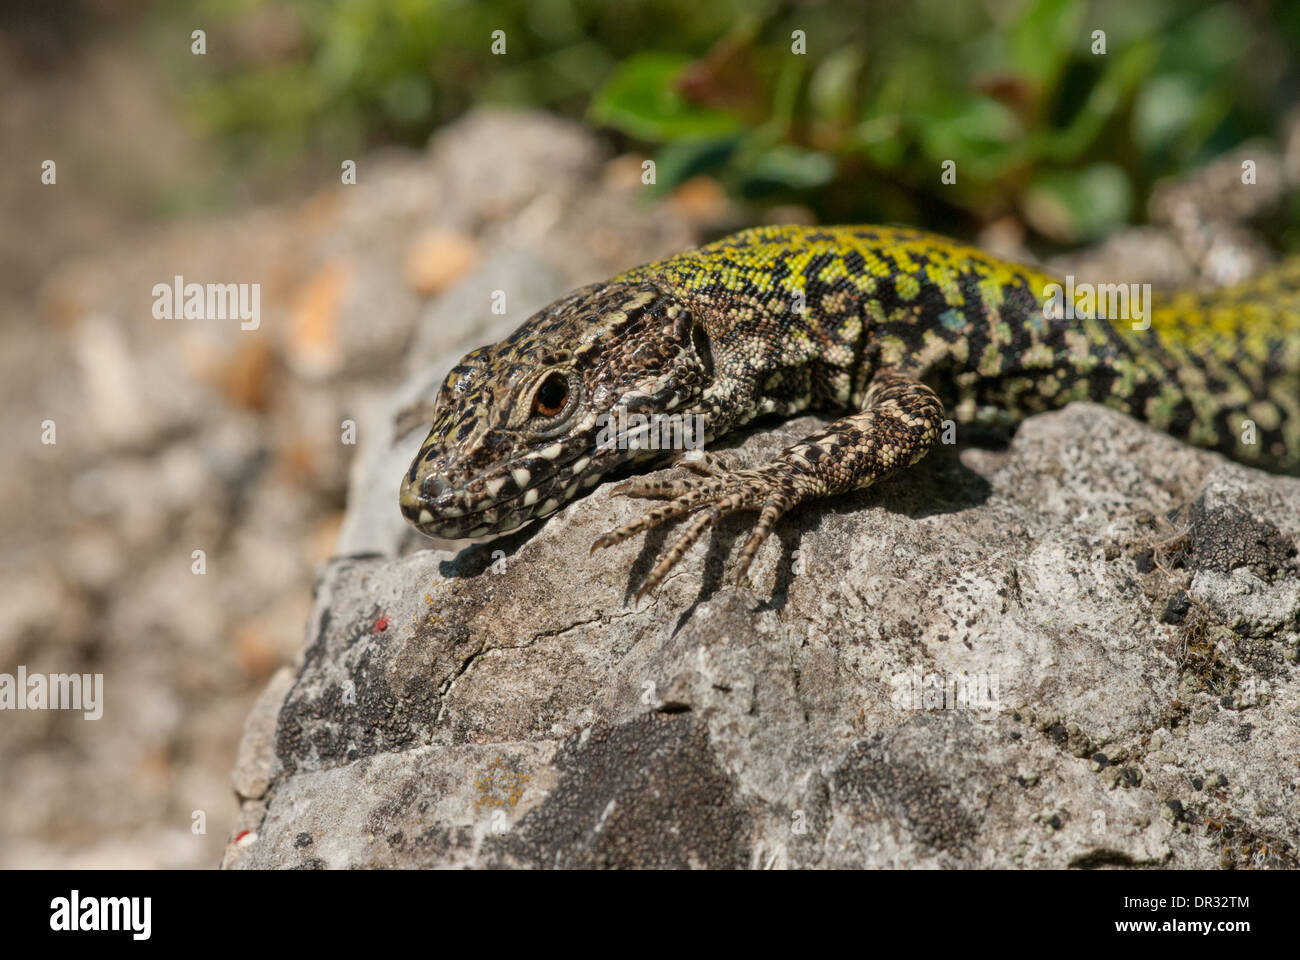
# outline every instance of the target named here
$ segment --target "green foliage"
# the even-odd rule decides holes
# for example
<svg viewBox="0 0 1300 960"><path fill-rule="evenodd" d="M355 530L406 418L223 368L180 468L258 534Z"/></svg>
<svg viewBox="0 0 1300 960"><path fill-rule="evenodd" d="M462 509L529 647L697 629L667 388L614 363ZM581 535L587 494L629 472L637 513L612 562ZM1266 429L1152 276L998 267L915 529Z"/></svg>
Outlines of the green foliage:
<svg viewBox="0 0 1300 960"><path fill-rule="evenodd" d="M976 5L949 0L701 3L683 0L288 0L230 3L196 0L183 16L209 16L215 69L186 93L199 120L226 142L286 156L317 146L397 139L418 144L434 128L479 102L539 105L586 120L655 158L660 192L703 172L718 178L734 195L761 202L804 202L826 220L898 219L954 229L1013 213L1044 236L1064 243L1092 238L1140 216L1151 184L1258 134L1275 135L1281 117L1295 100L1300 17L1286 0L1245 5L1225 0L994 0ZM269 9L292 18L302 37L291 53L266 59L221 53L223 32ZM504 31L507 53L491 53L493 31ZM956 163L956 183L940 180L944 162ZM807 53L793 53L793 32L802 31ZM1105 30L1105 53L1094 51L1097 30Z"/></svg>
<svg viewBox="0 0 1300 960"><path fill-rule="evenodd" d="M745 126L741 118L730 112L707 107L692 102L676 87L676 81L690 62L690 58L682 54L642 53L628 58L614 73L591 106L591 119L646 141L703 140L737 132Z"/></svg>

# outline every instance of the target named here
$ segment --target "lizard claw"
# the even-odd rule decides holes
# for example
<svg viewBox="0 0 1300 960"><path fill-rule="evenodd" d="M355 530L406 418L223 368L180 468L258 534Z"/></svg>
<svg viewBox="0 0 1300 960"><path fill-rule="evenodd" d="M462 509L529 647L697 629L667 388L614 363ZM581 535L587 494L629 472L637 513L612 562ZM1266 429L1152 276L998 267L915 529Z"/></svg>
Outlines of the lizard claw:
<svg viewBox="0 0 1300 960"><path fill-rule="evenodd" d="M740 510L760 510L760 515L740 554L735 582L743 585L757 549L768 537L775 522L800 500L799 495L787 484L781 482L781 473L771 468L745 471L645 484L646 490L637 484L626 493L633 496L672 496L669 502L616 529L603 534L593 544L591 551L613 545L661 523L688 516L689 520L673 542L660 556L636 594L637 601L654 590L707 529L724 516ZM659 491L669 484L674 488L668 495Z"/></svg>

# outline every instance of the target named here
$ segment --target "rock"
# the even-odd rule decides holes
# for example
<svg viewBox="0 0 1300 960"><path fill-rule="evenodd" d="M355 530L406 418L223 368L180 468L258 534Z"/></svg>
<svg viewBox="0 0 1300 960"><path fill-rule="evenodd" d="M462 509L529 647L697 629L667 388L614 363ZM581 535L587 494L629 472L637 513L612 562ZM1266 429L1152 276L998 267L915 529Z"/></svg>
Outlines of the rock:
<svg viewBox="0 0 1300 960"><path fill-rule="evenodd" d="M1193 262L1168 231L1150 226L1136 226L1118 231L1091 247L1081 251L1071 251L1048 259L1046 263L1049 270L1060 276L1074 275L1075 282L1106 283L1139 278L1157 288L1176 288L1194 284L1198 279Z"/></svg>
<svg viewBox="0 0 1300 960"><path fill-rule="evenodd" d="M440 131L431 138L429 153L435 181L455 186L447 197L442 217L456 227L468 226L482 220L500 220L537 197L557 188L579 191L598 178L604 156L597 137L579 125L540 112L478 106L456 122L454 137Z"/></svg>
<svg viewBox="0 0 1300 960"><path fill-rule="evenodd" d="M409 535L392 497L428 400L453 358L501 334L561 292L695 243L696 231L665 203L647 203L648 185L604 185L602 141L580 125L543 114L477 110L439 130L425 151L395 148L334 159L317 169L310 198L128 228L115 220L77 241L85 256L49 249L26 294L0 293L0 315L12 318L0 364L10 461L0 477L0 523L7 537L0 565L0 649L11 671L102 673L110 679L101 723L51 711L26 711L10 720L0 744L6 803L0 804L0 866L203 866L259 848L259 825L275 781L274 750L246 746L235 778L243 806L230 803L231 759L260 688L300 647L317 567L328 555L380 551ZM248 282L259 286L260 324L252 331L231 320L156 317L153 288L178 276L193 282ZM429 302L407 284L404 268L413 247L437 237L458 236L478 257L420 285L446 288ZM283 694L267 693L271 744ZM338 163L356 159L356 184L341 184ZM350 472L352 508L341 525ZM422 266L449 267L445 251ZM410 371L417 371L399 396L392 390Z"/></svg>
<svg viewBox="0 0 1300 960"><path fill-rule="evenodd" d="M1198 276L1212 285L1223 286L1239 283L1273 264L1276 257L1263 237L1248 224L1280 209L1286 194L1285 154L1269 141L1251 140L1182 179L1159 181L1153 189L1147 209L1153 223L1167 229L1196 268ZM1248 184L1250 189L1241 189L1241 184Z"/></svg>
<svg viewBox="0 0 1300 960"><path fill-rule="evenodd" d="M302 285L296 294L293 308L288 318L286 342L284 348L286 359L294 371L311 378L323 378L338 372L344 362L339 330L339 315L344 297L351 281L351 267L346 261L336 260L319 267Z"/></svg>
<svg viewBox="0 0 1300 960"><path fill-rule="evenodd" d="M237 795L248 800L257 800L264 796L270 784L270 777L277 772L274 741L265 734L274 729L276 715L293 682L293 672L287 668L281 668L274 675L252 709L245 724L245 734L241 740L235 768L232 774L232 784Z"/></svg>
<svg viewBox="0 0 1300 960"><path fill-rule="evenodd" d="M256 787L238 822L252 832L226 860L237 867L517 866L920 867L1219 866L1226 855L1209 823L1229 819L1257 841L1261 865L1297 866L1300 678L1287 658L1300 617L1293 543L1300 528L1300 481L1254 471L1184 445L1103 407L1080 403L1026 420L1006 450L941 448L906 475L850 497L797 509L757 554L750 587L729 586L722 574L752 516L733 517L692 549L658 592L638 606L631 599L665 538L656 532L588 557L594 537L645 509L602 486L537 527L456 552L392 526L370 537L367 554L335 558L321 574L308 635L291 686L268 693L246 730L240 777ZM804 418L724 442L732 458L756 464L817 424ZM355 472L350 511L376 510L395 499L396 478L374 468ZM1140 574L1132 559L1146 550L1165 556L1168 515L1192 547L1181 565L1155 564ZM1221 770L1245 792L1189 791L1186 770ZM1184 623L1167 623L1163 614L1181 590L1193 605ZM1218 700L1231 692L1244 709L1221 710ZM371 460L394 459L393 449L373 449ZM1267 697L1244 696L1266 679Z"/></svg>
<svg viewBox="0 0 1300 960"><path fill-rule="evenodd" d="M675 189L670 196L670 201L677 212L690 221L707 224L721 221L727 215L729 204L725 190L717 180L711 177L700 175L690 179Z"/></svg>
<svg viewBox="0 0 1300 960"><path fill-rule="evenodd" d="M429 297L441 292L458 280L473 267L479 256L477 245L470 236L456 231L434 230L423 234L412 243L405 262L406 283L420 296Z"/></svg>

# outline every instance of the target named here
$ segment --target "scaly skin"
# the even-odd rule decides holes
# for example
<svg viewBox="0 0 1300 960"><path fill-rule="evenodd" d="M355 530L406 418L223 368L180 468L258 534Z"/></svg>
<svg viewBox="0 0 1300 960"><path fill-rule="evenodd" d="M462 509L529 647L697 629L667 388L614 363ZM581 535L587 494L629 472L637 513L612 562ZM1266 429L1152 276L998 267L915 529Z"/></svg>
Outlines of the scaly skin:
<svg viewBox="0 0 1300 960"><path fill-rule="evenodd" d="M665 459L664 451L601 443L602 415L702 415L707 442L768 413L787 417L809 409L837 412L840 418L757 469L731 471L710 455L682 461L695 475L667 480L632 479L615 492L668 501L596 541L594 551L662 522L694 514L648 576L641 592L653 589L709 525L736 509L759 512L739 559L741 577L778 518L800 502L860 489L921 459L939 436L945 412L959 423L1005 423L1082 398L1104 403L1192 443L1216 449L1247 463L1300 472L1300 262L1233 289L1173 294L1153 304L1149 330L1092 316L1072 319L1044 309L1047 287L1059 279L950 240L910 229L875 227L765 227L746 231L577 291L533 316L505 341L473 351L450 372L436 402L432 428L401 485L401 509L409 520L432 537L473 538L504 533L555 511L630 463Z"/></svg>

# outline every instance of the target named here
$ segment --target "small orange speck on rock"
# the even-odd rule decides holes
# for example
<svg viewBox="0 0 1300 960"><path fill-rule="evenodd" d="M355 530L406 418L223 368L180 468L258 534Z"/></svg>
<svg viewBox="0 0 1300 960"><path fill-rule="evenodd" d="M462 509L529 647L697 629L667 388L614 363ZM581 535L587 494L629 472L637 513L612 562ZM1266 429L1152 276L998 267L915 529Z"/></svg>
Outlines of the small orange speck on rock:
<svg viewBox="0 0 1300 960"><path fill-rule="evenodd" d="M265 336L254 334L241 339L237 348L217 369L217 384L221 392L232 405L263 413L269 404L272 361L270 346Z"/></svg>
<svg viewBox="0 0 1300 960"><path fill-rule="evenodd" d="M430 298L448 288L472 269L479 259L478 246L472 238L458 231L439 229L421 234L411 246L406 256L404 274L407 283L416 294Z"/></svg>
<svg viewBox="0 0 1300 960"><path fill-rule="evenodd" d="M313 567L324 564L333 553L343 521L344 515L343 511L337 509L321 519L310 532L305 542L307 562Z"/></svg>
<svg viewBox="0 0 1300 960"><path fill-rule="evenodd" d="M351 276L351 264L336 259L318 269L297 291L288 327L287 357L292 367L304 376L324 377L336 372L342 364L342 350L339 335L339 315Z"/></svg>
<svg viewBox="0 0 1300 960"><path fill-rule="evenodd" d="M235 657L246 676L260 680L269 676L280 660L272 634L255 622L250 621L237 626L234 632L233 643Z"/></svg>
<svg viewBox="0 0 1300 960"><path fill-rule="evenodd" d="M673 191L671 197L671 204L677 212L694 222L713 222L721 220L727 212L728 202L725 191L715 179L700 175L687 180Z"/></svg>
<svg viewBox="0 0 1300 960"><path fill-rule="evenodd" d="M602 171L603 185L611 189L628 190L643 186L643 165L646 158L639 154L630 153L618 156L606 163Z"/></svg>

